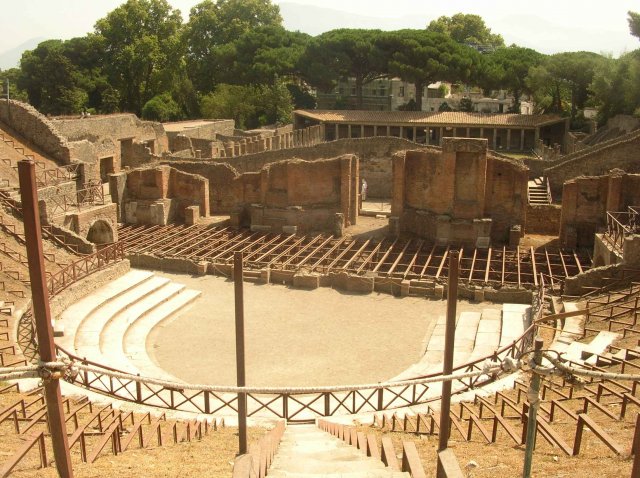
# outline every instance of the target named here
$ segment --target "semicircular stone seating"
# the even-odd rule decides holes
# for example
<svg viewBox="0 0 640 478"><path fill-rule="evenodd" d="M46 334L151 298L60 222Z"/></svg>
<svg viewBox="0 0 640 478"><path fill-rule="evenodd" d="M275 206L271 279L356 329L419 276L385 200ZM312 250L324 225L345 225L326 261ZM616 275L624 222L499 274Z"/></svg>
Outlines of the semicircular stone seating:
<svg viewBox="0 0 640 478"><path fill-rule="evenodd" d="M88 360L131 373L138 373L142 375L173 380L177 379L155 365L146 352L147 338L153 328L184 310L200 295L200 291L187 289L184 285L156 275L148 271L132 270L123 276L113 281L70 306L61 314L59 321L66 334L56 340L58 344L68 351Z"/></svg>

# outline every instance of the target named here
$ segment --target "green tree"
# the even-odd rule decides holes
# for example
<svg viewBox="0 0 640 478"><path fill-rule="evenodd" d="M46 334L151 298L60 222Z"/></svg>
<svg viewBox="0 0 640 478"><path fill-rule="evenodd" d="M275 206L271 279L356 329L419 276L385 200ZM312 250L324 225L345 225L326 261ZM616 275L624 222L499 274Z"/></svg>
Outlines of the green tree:
<svg viewBox="0 0 640 478"><path fill-rule="evenodd" d="M286 78L295 82L297 78L297 65L311 37L299 32L289 32L280 26L268 25L252 29L242 34L237 40L232 43L234 56L233 67L226 72L224 79L226 83L243 84L266 84L273 83L276 78Z"/></svg>
<svg viewBox="0 0 640 478"><path fill-rule="evenodd" d="M27 92L18 87L18 81L22 71L18 68L12 68L7 70L0 70L0 89L2 98L6 98L7 90L7 81L9 85L9 94L10 98L24 102L29 102Z"/></svg>
<svg viewBox="0 0 640 478"><path fill-rule="evenodd" d="M629 11L628 14L629 16L628 21L630 29L631 34L639 38L640 38L640 13Z"/></svg>
<svg viewBox="0 0 640 478"><path fill-rule="evenodd" d="M162 122L173 121L182 119L182 114L181 109L177 102L172 97L170 93L166 92L151 98L144 106L142 110L142 116L144 119Z"/></svg>
<svg viewBox="0 0 640 478"><path fill-rule="evenodd" d="M576 119L578 111L583 109L589 97L589 88L593 80L594 73L598 67L605 59L600 55L590 52L564 52L549 56L537 67L530 69L529 75L529 83L537 99L546 111L556 113L568 113L572 120Z"/></svg>
<svg viewBox="0 0 640 478"><path fill-rule="evenodd" d="M303 78L312 85L322 90L329 90L335 86L336 80L353 78L355 82L355 91L357 108L361 110L363 102L363 87L368 83L385 75L385 59L382 52L378 46L378 40L382 32L378 30L337 29L322 34L312 40L299 61L299 65Z"/></svg>
<svg viewBox="0 0 640 478"><path fill-rule="evenodd" d="M504 41L501 35L492 33L480 15L458 13L450 17L442 16L437 19L432 21L427 27L428 31L444 34L448 36L459 43L476 46L482 49L485 47L492 49L497 47L504 46Z"/></svg>
<svg viewBox="0 0 640 478"><path fill-rule="evenodd" d="M95 26L96 32L104 46L104 70L110 85L119 90L122 110L134 112L140 114L143 106L148 100L160 93L170 90L174 77L182 65L179 36L182 23L180 12L172 8L166 0L129 0L124 4L107 14L105 18L98 20Z"/></svg>
<svg viewBox="0 0 640 478"><path fill-rule="evenodd" d="M598 119L600 123L604 123L610 118L619 114L634 114L640 117L640 50L636 50L622 56L617 60L609 58L597 68L590 88L594 96L594 103L598 108Z"/></svg>
<svg viewBox="0 0 640 478"><path fill-rule="evenodd" d="M511 108L511 112L520 113L520 108L521 98L524 93L530 93L526 80L530 68L539 65L545 56L532 49L512 45L511 47L499 48L484 57L485 61L485 68L483 72L483 76L478 83L485 89L504 89L509 91L514 97L514 102Z"/></svg>
<svg viewBox="0 0 640 478"><path fill-rule="evenodd" d="M215 90L202 98L201 107L202 115L207 118L230 118L234 119L238 128L244 129L280 123L281 124L291 122L292 102L291 96L283 83L277 82L273 85L235 85L221 84L217 86Z"/></svg>
<svg viewBox="0 0 640 478"><path fill-rule="evenodd" d="M185 26L183 36L183 42L186 46L186 60L189 73L195 87L202 92L210 92L221 79L221 74L233 68L233 62L235 58L235 49L232 44L240 38L243 34L262 27L280 27L282 23L278 5L273 5L269 0L206 0L191 8L189 20Z"/></svg>
<svg viewBox="0 0 640 478"><path fill-rule="evenodd" d="M422 110L423 89L431 83L437 81L467 81L471 76L474 66L478 64L480 55L474 50L468 47L461 45L444 35L423 30L401 30L394 32L386 33L380 41L381 48L388 53L387 73L392 76L396 76L415 85L416 93L415 99L416 109Z"/></svg>
<svg viewBox="0 0 640 478"><path fill-rule="evenodd" d="M41 43L33 50L23 53L20 64L21 68L21 73L18 79L18 88L26 91L31 104L45 114L72 114L79 113L88 103L88 93L79 87L79 74L77 69L64 54L63 44L62 40L49 40Z"/></svg>
<svg viewBox="0 0 640 478"><path fill-rule="evenodd" d="M472 112L474 111L473 104L472 100L468 97L464 97L460 100L459 105L459 110L465 112Z"/></svg>

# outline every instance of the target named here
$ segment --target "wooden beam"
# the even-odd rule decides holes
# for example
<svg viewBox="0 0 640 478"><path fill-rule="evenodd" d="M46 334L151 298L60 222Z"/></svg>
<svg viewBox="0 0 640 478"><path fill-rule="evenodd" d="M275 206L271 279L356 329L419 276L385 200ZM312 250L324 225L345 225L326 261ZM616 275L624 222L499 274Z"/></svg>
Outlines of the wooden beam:
<svg viewBox="0 0 640 478"><path fill-rule="evenodd" d="M538 279L537 268L535 258L535 253L533 248L531 245L530 249L531 259L533 271L534 281L534 285L538 287Z"/></svg>
<svg viewBox="0 0 640 478"><path fill-rule="evenodd" d="M405 252L413 240L411 238L405 245L401 252L398 255L398 256L390 268L387 272L387 275L390 276L393 272L404 255Z"/></svg>
<svg viewBox="0 0 640 478"><path fill-rule="evenodd" d="M403 275L403 281L407 276L412 267L414 266L418 256L422 249L422 247L425 241L424 240L420 240L417 248L415 254L414 254L412 259L405 270L405 271Z"/></svg>
<svg viewBox="0 0 640 478"><path fill-rule="evenodd" d="M450 246L447 246L446 249L445 253L444 253L441 261L436 275L436 279L438 279L443 269L445 263L448 257Z"/></svg>
<svg viewBox="0 0 640 478"><path fill-rule="evenodd" d="M373 270L374 271L371 272L376 273L381 266L389 255L395 246L398 241L398 239L396 239L387 250L383 256L378 262L376 266ZM364 264L359 268L358 273L361 271L364 266Z"/></svg>
<svg viewBox="0 0 640 478"><path fill-rule="evenodd" d="M434 244L424 265L422 269L420 274L420 278L421 278L425 275L424 274L432 259L434 251L435 251L436 245Z"/></svg>
<svg viewBox="0 0 640 478"><path fill-rule="evenodd" d="M490 247L489 246L488 253L486 266L485 275L485 281L484 279L485 284L488 283L489 274L490 270L490 265L492 252L492 248Z"/></svg>
<svg viewBox="0 0 640 478"><path fill-rule="evenodd" d="M473 256L470 270L468 278L468 282L471 282L475 266L476 259L477 255L477 248L474 248L474 252Z"/></svg>

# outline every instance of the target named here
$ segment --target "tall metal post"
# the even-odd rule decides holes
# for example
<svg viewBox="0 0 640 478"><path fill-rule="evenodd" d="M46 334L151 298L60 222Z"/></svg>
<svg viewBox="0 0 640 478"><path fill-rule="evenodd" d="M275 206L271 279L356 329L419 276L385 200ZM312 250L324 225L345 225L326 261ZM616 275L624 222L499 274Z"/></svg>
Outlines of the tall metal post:
<svg viewBox="0 0 640 478"><path fill-rule="evenodd" d="M24 226L28 264L32 294L32 305L36 328L40 358L44 362L56 361L56 353L52 327L48 293L44 263L35 173L35 163L31 160L20 160L18 164L19 180L24 222ZM56 467L61 478L73 478L73 472L68 443L67 432L60 388L59 379L52 378L44 381L44 389L48 420L50 428Z"/></svg>
<svg viewBox="0 0 640 478"><path fill-rule="evenodd" d="M443 371L443 375L450 375L453 370L454 349L458 285L459 251L452 250L449 254L449 267L447 297L447 310L444 354ZM438 451L442 451L447 448L450 431L450 417L451 395L452 385L451 381L442 382L442 394L440 416L439 441ZM437 473L438 477L444 476L444 472L439 465Z"/></svg>
<svg viewBox="0 0 640 478"><path fill-rule="evenodd" d="M244 313L243 290L243 252L234 252L234 280L235 302L236 355L237 371L237 387L243 387L246 385L245 376L245 355L244 332ZM238 416L239 438L239 455L246 454L248 449L247 442L247 398L246 393L238 393Z"/></svg>
<svg viewBox="0 0 640 478"><path fill-rule="evenodd" d="M526 443L524 461L523 474L523 478L530 478L531 472L533 453L535 446L537 426L537 412L539 404L539 399L540 377L537 373L533 373L530 381L530 385L528 394L529 408L527 423ZM536 366L540 366L542 362L542 354L543 340L536 337L534 347L534 362Z"/></svg>

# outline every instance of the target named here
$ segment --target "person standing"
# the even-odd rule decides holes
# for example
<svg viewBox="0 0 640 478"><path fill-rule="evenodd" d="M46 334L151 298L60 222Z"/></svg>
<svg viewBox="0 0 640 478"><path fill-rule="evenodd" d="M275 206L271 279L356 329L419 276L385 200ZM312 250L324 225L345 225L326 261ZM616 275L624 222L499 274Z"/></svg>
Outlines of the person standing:
<svg viewBox="0 0 640 478"><path fill-rule="evenodd" d="M367 197L367 193L368 185L366 179L362 178L361 193L362 202L363 201L365 201Z"/></svg>

